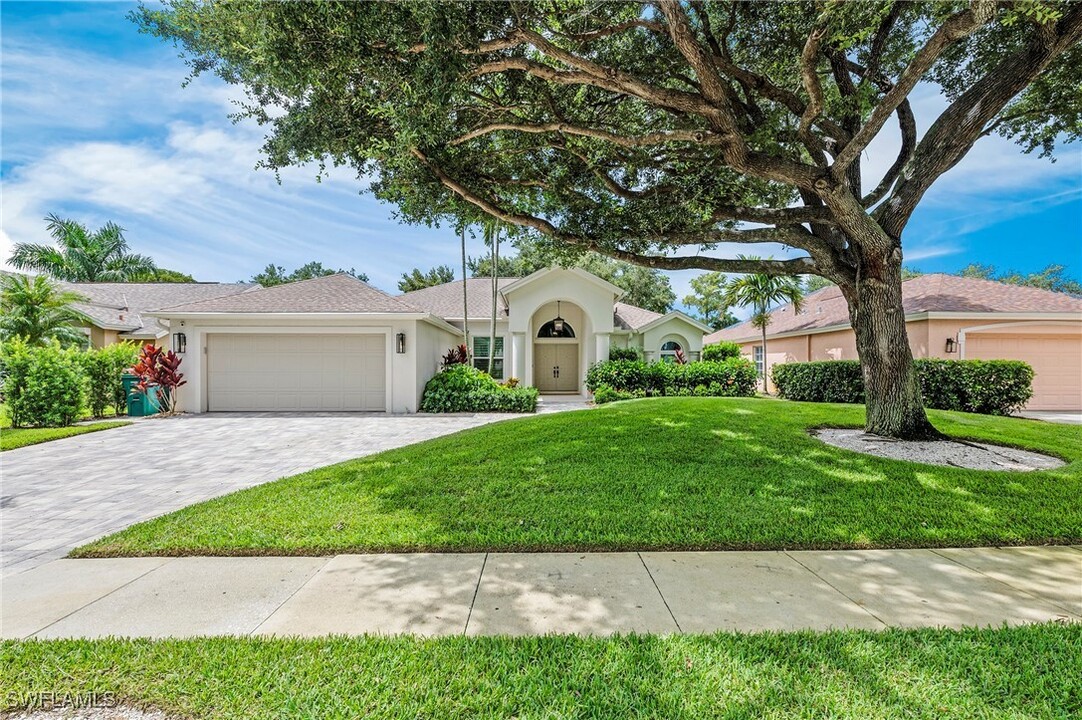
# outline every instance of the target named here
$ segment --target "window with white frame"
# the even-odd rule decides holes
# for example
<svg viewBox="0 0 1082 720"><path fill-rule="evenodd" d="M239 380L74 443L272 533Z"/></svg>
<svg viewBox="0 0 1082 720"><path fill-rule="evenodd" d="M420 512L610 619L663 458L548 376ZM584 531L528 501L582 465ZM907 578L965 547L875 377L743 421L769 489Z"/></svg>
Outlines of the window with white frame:
<svg viewBox="0 0 1082 720"><path fill-rule="evenodd" d="M488 372L488 367L490 347L490 338L486 336L474 336L473 341L473 364L475 368ZM492 356L492 369L491 374L493 378L502 380L504 376L503 363L504 348L503 343L503 337L495 337L494 342L494 352Z"/></svg>
<svg viewBox="0 0 1082 720"><path fill-rule="evenodd" d="M763 346L754 346L754 354L753 352L755 366L759 377L763 377L765 370L765 361L763 350Z"/></svg>
<svg viewBox="0 0 1082 720"><path fill-rule="evenodd" d="M675 362L677 352L682 351L683 349L680 343L672 340L670 340L663 343L660 349L660 360L667 362Z"/></svg>

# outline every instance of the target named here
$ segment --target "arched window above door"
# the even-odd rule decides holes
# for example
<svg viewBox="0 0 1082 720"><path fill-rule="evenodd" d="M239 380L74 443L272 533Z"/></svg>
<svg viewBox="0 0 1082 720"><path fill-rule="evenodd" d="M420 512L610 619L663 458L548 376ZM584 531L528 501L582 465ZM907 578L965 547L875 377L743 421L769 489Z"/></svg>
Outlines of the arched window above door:
<svg viewBox="0 0 1082 720"><path fill-rule="evenodd" d="M555 320L551 320L542 325L537 334L537 338L575 338L576 336L572 327L566 321L562 321L562 330L558 331L556 325Z"/></svg>
<svg viewBox="0 0 1082 720"><path fill-rule="evenodd" d="M677 352L684 350L682 346L679 342L672 340L662 343L660 350L660 356L663 361L671 362L675 361Z"/></svg>

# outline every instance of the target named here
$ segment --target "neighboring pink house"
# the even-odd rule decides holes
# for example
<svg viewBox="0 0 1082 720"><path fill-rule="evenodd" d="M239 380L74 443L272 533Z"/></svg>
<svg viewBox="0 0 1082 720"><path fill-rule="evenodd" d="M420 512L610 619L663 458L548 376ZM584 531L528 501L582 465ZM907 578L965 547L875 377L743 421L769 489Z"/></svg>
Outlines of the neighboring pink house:
<svg viewBox="0 0 1082 720"><path fill-rule="evenodd" d="M1061 293L979 279L932 273L903 282L903 299L909 340L915 358L987 359L1017 359L1029 363L1035 371L1034 395L1026 409L1082 411L1082 299ZM857 358L854 333L851 329L847 305L838 287L828 287L806 296L801 313L795 313L789 304L772 312L767 337L767 357L762 356L761 331L746 322L707 335L704 345L724 340L739 342L745 355L766 371L776 363Z"/></svg>

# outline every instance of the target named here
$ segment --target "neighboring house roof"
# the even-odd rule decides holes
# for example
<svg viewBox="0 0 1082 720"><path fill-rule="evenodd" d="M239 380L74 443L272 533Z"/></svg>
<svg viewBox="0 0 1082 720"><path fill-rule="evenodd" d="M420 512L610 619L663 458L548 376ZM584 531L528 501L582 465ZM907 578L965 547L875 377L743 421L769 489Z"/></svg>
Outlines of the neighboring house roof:
<svg viewBox="0 0 1082 720"><path fill-rule="evenodd" d="M160 308L154 314L158 316L169 316L193 313L230 313L249 314L272 313L354 313L358 314L423 313L421 309L399 298L393 297L346 273L337 274L253 290L227 296Z"/></svg>
<svg viewBox="0 0 1082 720"><path fill-rule="evenodd" d="M995 281L944 274L928 274L902 282L903 305L906 316L924 313L1067 313L1082 314L1082 298L1041 289L1007 284ZM849 326L848 306L838 287L829 286L804 297L802 312L795 314L790 304L772 311L767 335L807 332L836 327L840 329ZM708 344L724 340L742 340L760 337L760 331L746 321L706 336L704 342Z"/></svg>
<svg viewBox="0 0 1082 720"><path fill-rule="evenodd" d="M77 293L88 300L72 304L73 309L86 318L89 323L102 328L120 331L122 337L151 339L163 334L166 330L154 318L142 316L144 312L166 305L174 305L244 293L260 286L248 283L83 283L57 282L62 289Z"/></svg>
<svg viewBox="0 0 1082 720"><path fill-rule="evenodd" d="M615 302L614 307L614 325L617 329L628 330L636 330L664 317L662 314L622 302Z"/></svg>
<svg viewBox="0 0 1082 720"><path fill-rule="evenodd" d="M459 320L463 319L463 295L462 280L429 287L399 295L399 299L441 318ZM468 319L486 319L491 317L492 307L492 278L477 277L467 279L466 284ZM502 318L507 318L507 305L502 293L503 288L515 282L520 278L505 277L497 279L497 285L501 293L498 297L498 315Z"/></svg>

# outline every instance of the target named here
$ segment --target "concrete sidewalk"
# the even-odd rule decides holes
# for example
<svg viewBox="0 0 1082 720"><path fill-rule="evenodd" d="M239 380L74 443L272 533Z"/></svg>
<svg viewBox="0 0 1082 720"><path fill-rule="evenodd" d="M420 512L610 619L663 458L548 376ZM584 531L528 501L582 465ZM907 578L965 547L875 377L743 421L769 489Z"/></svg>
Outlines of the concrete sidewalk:
<svg viewBox="0 0 1082 720"><path fill-rule="evenodd" d="M927 550L481 554L392 554L321 557L64 559L3 579L0 633L5 638L135 636L378 634L466 635L570 633L603 635L618 632L654 633L857 628L996 625L1049 621L1082 621L1082 546Z"/></svg>

